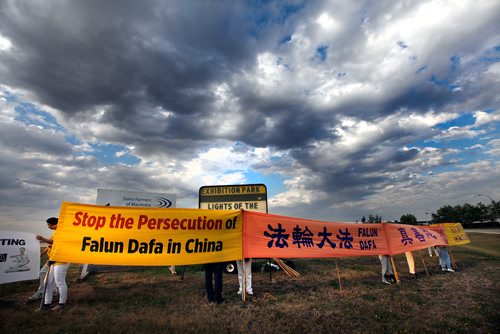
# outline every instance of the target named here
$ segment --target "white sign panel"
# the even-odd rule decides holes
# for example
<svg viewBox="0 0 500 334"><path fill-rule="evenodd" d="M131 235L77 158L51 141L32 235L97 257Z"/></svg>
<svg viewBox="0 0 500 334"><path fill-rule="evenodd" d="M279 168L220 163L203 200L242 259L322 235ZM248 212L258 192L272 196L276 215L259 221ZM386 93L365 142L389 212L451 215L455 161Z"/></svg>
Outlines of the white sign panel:
<svg viewBox="0 0 500 334"><path fill-rule="evenodd" d="M31 233L22 232L0 231L0 284L28 280L33 280L39 278L40 262L40 242L36 239L36 235Z"/></svg>
<svg viewBox="0 0 500 334"><path fill-rule="evenodd" d="M176 208L176 194L155 193L121 190L97 189L96 205L113 206L144 207L159 208ZM92 271L103 270L103 268L118 268L113 266L99 266L83 264L80 278L84 278Z"/></svg>
<svg viewBox="0 0 500 334"><path fill-rule="evenodd" d="M163 208L172 208L176 207L176 194L152 193L147 192L125 191L119 190L97 189L97 197L96 204L101 205L117 206L140 207Z"/></svg>

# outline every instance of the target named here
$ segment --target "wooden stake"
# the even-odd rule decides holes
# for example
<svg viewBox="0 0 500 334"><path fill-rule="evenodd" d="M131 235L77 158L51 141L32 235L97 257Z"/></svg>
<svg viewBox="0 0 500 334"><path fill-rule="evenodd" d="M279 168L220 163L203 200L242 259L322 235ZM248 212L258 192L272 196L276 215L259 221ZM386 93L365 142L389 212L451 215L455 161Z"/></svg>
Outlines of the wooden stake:
<svg viewBox="0 0 500 334"><path fill-rule="evenodd" d="M424 260L424 258L421 251L420 249L419 251L421 258L423 264L428 278L430 276L428 271L427 268L426 264Z"/></svg>
<svg viewBox="0 0 500 334"><path fill-rule="evenodd" d="M391 263L393 270L394 275L396 280L396 284L398 284L399 286L400 282L398 272L397 272L394 260L392 256L390 256Z"/></svg>
<svg viewBox="0 0 500 334"><path fill-rule="evenodd" d="M457 266L451 251L450 247L446 247L448 248L448 251L450 258L452 266L452 268L456 270L457 268Z"/></svg>
<svg viewBox="0 0 500 334"><path fill-rule="evenodd" d="M337 259L335 259L335 262L337 274L339 283L340 293L343 298L343 291L340 277L337 261Z"/></svg>

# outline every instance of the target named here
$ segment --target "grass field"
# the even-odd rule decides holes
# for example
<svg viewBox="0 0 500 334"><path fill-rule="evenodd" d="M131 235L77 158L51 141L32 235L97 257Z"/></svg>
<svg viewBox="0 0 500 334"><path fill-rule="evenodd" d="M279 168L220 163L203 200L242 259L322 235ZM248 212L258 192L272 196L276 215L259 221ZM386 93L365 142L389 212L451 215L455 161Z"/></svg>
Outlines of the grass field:
<svg viewBox="0 0 500 334"><path fill-rule="evenodd" d="M377 257L310 260L295 260L295 269L302 274L296 278L289 278L282 271L272 272L272 283L268 273L261 273L259 268L263 261L257 261L254 266L253 278L255 294L243 304L236 292L238 288L237 275L224 275L224 305L207 304L204 291L202 266L188 266L182 282L179 276L171 276L167 268L128 272L93 273L83 281L76 281L80 269L75 265L70 268L67 281L69 286L68 307L62 312L35 313L38 303L26 304L27 299L37 288L36 280L0 285L0 333L250 333L422 333L498 333L500 328L500 288L499 284L500 264L500 235L470 233L471 245L451 248L452 256L458 267L457 273L442 273L438 267L438 258L429 257L426 250L414 253L418 275L417 279L410 278L404 255L395 256L396 267L400 273L401 284L388 286L381 284L380 263ZM422 257L429 273L427 277Z"/></svg>

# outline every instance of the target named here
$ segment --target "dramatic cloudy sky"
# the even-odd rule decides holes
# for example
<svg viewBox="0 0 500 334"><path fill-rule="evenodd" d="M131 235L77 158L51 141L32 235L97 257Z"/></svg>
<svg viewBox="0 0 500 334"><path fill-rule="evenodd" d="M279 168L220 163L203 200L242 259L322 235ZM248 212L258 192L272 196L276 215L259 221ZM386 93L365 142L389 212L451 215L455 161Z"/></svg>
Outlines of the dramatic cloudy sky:
<svg viewBox="0 0 500 334"><path fill-rule="evenodd" d="M207 1L94 1L0 0L0 227L8 230L45 231L44 218L58 215L61 201L95 203L97 188L134 190L178 194L177 207L198 207L198 189L204 185L264 183L268 186L270 213L331 221L354 221L372 213L391 221L409 212L424 220L444 204L489 203L488 197L476 197L481 193L500 200L500 93L500 0L426 1Z"/></svg>

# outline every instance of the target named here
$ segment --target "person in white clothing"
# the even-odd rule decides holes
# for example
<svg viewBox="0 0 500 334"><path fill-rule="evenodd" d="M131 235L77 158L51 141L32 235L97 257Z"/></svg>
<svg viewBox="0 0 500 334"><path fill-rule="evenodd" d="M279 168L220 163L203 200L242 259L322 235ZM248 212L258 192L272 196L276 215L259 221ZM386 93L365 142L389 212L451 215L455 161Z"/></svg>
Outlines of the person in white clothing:
<svg viewBox="0 0 500 334"><path fill-rule="evenodd" d="M414 277L416 277L415 264L414 258L412 252L405 252L405 254L407 261L409 269L409 273Z"/></svg>
<svg viewBox="0 0 500 334"><path fill-rule="evenodd" d="M53 298L53 292L56 285L59 292L59 303L51 310L58 310L63 309L66 303L67 299L67 292L68 290L66 282L66 276L70 263L59 263L55 262L49 272L47 284L47 290L45 294L44 305L47 307L52 304Z"/></svg>
<svg viewBox="0 0 500 334"><path fill-rule="evenodd" d="M382 268L381 272L382 276L382 282L385 284L389 285L392 283L390 282L395 282L394 274L392 268L390 258L390 256L386 255L379 255L379 259L381 263Z"/></svg>
<svg viewBox="0 0 500 334"><path fill-rule="evenodd" d="M33 295L28 298L28 302L36 301L42 298L45 288L45 280L48 269L48 265L47 261L40 270L39 275L39 286L37 290ZM52 235L50 238L46 238L40 235L36 235L37 240L47 243L47 247L41 252L40 256L42 256L49 253L52 246ZM54 232L57 228L58 218L52 217L46 220L47 227ZM53 291L56 293L58 291Z"/></svg>
<svg viewBox="0 0 500 334"><path fill-rule="evenodd" d="M48 267L48 273L47 282L45 288L45 296L43 304L35 311L43 311L49 309L53 299L53 294L56 286L59 293L59 303L51 310L60 310L64 308L67 300L67 291L66 276L70 263L64 263L48 261L47 265ZM37 239L45 242L48 244L47 251L48 256L50 260L50 254L52 250L52 246L54 241L54 235L47 239L37 234ZM47 219L47 226L52 230L57 229L58 219L54 217Z"/></svg>
<svg viewBox="0 0 500 334"><path fill-rule="evenodd" d="M245 279L246 289L246 293L250 295L253 295L252 283L252 259L245 259L244 261L240 260L236 260L237 266L239 283L239 287L238 294L242 294L243 288L243 269L245 270L246 280ZM243 267L244 264L244 269Z"/></svg>

